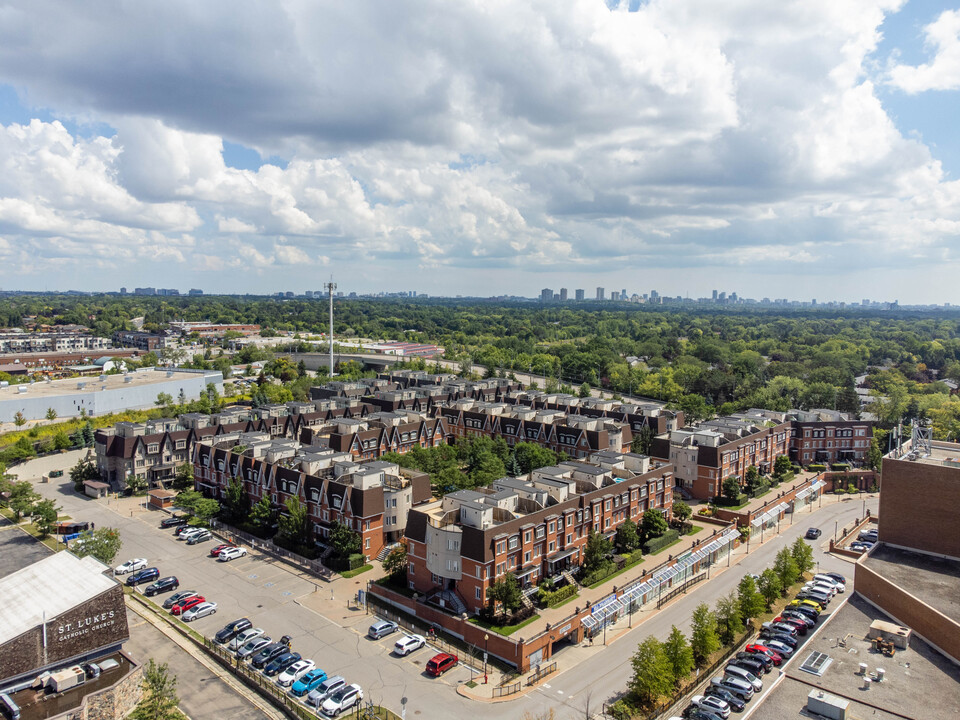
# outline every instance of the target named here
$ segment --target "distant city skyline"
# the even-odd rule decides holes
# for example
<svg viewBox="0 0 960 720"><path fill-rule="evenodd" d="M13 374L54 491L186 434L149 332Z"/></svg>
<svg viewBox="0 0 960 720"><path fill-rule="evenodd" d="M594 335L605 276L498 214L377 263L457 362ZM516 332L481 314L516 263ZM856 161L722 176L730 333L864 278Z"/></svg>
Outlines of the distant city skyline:
<svg viewBox="0 0 960 720"><path fill-rule="evenodd" d="M960 139L955 128L960 80L960 10L920 0L862 0L856 4L809 0L708 3L698 0L596 0L393 4L265 2L251 7L188 3L86 5L40 1L14 4L0 33L0 288L101 290L108 285L202 288L211 293L270 293L293 288L316 288L330 273L362 292L403 284L433 295L529 295L531 288L586 288L586 297L654 286L666 296L701 297L720 285L740 288L743 297L896 298L902 303L960 302Z"/></svg>

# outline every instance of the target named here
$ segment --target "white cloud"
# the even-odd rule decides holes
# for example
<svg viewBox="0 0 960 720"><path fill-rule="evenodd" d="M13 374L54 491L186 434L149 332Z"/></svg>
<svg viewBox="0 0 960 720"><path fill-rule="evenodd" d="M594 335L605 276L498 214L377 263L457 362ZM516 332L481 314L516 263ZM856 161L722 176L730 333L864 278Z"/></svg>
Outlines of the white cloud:
<svg viewBox="0 0 960 720"><path fill-rule="evenodd" d="M890 71L890 83L907 92L913 94L929 90L960 90L960 10L946 10L933 22L924 27L925 43L933 55L932 61L917 66L903 65L895 65Z"/></svg>

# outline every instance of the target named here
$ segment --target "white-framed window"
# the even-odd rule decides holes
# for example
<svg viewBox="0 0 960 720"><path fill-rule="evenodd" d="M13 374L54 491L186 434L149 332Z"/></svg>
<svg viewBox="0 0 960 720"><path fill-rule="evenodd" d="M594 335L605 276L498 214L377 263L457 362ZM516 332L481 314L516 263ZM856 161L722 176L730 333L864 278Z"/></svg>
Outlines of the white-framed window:
<svg viewBox="0 0 960 720"><path fill-rule="evenodd" d="M548 547L549 552L554 552L556 547L556 543L552 540L549 544L549 549Z"/></svg>
<svg viewBox="0 0 960 720"><path fill-rule="evenodd" d="M549 531L550 533L554 533L556 529L556 525L555 521L551 521L549 524Z"/></svg>
<svg viewBox="0 0 960 720"><path fill-rule="evenodd" d="M365 541L365 549L370 549L370 538L366 538Z"/></svg>
<svg viewBox="0 0 960 720"><path fill-rule="evenodd" d="M535 537L538 539L542 539L545 535L546 531L544 526L542 525L535 528Z"/></svg>
<svg viewBox="0 0 960 720"><path fill-rule="evenodd" d="M531 560L531 552L527 550L524 554L524 562L528 564Z"/></svg>
<svg viewBox="0 0 960 720"><path fill-rule="evenodd" d="M524 542L528 544L531 540L531 533L529 530L524 533Z"/></svg>
<svg viewBox="0 0 960 720"><path fill-rule="evenodd" d="M518 547L520 542L519 540L519 536L514 536L509 538L508 543L508 550L514 550Z"/></svg>
<svg viewBox="0 0 960 720"><path fill-rule="evenodd" d="M476 586L475 591L475 598L476 600L480 600L482 599L481 594L481 588Z"/></svg>

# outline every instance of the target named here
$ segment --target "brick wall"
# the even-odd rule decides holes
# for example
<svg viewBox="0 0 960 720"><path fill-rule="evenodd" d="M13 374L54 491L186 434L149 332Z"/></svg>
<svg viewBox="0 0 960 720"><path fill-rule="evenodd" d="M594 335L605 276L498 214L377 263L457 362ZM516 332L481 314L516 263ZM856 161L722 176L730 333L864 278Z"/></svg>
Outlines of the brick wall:
<svg viewBox="0 0 960 720"><path fill-rule="evenodd" d="M880 496L880 516L879 537L882 542L960 559L960 523L956 522L960 514L960 469L925 463L886 458L882 463L883 490Z"/></svg>
<svg viewBox="0 0 960 720"><path fill-rule="evenodd" d="M862 561L857 563L855 570L855 588L860 595L892 617L896 622L910 628L930 644L936 646L956 662L960 662L960 623L949 618L894 584L867 566Z"/></svg>

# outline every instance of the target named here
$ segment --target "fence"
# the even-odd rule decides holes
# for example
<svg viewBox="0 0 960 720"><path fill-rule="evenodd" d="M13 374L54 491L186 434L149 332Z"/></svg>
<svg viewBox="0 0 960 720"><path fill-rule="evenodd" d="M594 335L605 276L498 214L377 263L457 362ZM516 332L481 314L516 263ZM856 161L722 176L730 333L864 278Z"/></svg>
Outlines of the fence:
<svg viewBox="0 0 960 720"><path fill-rule="evenodd" d="M494 687L492 697L494 698L505 697L516 693L520 691L522 686L522 682L518 681L517 682L510 684L497 687Z"/></svg>
<svg viewBox="0 0 960 720"><path fill-rule="evenodd" d="M544 667L537 666L536 671L527 678L526 684L530 686L535 684L548 675L556 671L557 667L556 661L555 661Z"/></svg>
<svg viewBox="0 0 960 720"><path fill-rule="evenodd" d="M230 540L236 544L245 544L256 550L275 557L302 570L310 573L327 582L332 581L334 573L320 562L307 559L299 555L276 545L270 540L261 539L215 520L211 520L211 527L223 535L229 536Z"/></svg>

